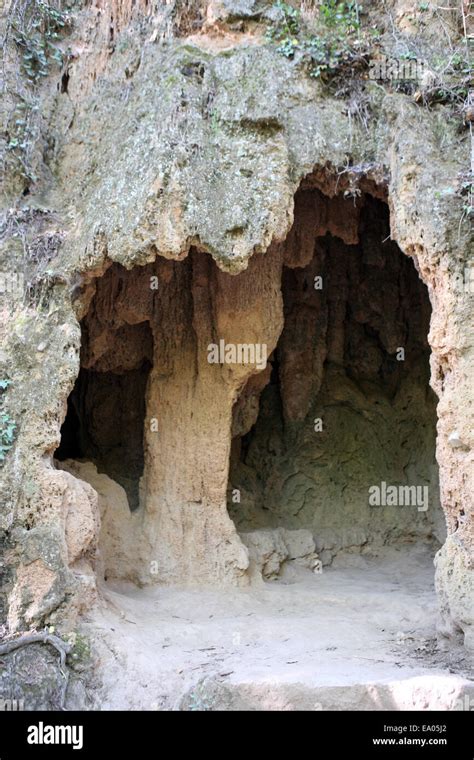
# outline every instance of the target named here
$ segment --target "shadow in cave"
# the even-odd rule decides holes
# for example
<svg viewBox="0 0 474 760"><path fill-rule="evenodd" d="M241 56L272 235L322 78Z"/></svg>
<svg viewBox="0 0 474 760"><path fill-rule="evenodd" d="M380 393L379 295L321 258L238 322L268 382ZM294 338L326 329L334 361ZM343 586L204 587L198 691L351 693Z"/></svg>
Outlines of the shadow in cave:
<svg viewBox="0 0 474 760"><path fill-rule="evenodd" d="M144 454L143 439L146 410L146 389L151 362L144 358L137 367L117 372L81 368L73 390L68 400L66 417L61 428L61 442L54 455L58 462L73 459L93 462L100 473L105 473L125 489L131 511L139 507L139 486L144 467Z"/></svg>
<svg viewBox="0 0 474 760"><path fill-rule="evenodd" d="M272 372L245 429L241 423L246 388L234 407L234 420L240 420L231 446L228 510L240 533L277 528L311 530L322 562L329 565L340 550L365 551L376 545L421 539L437 543L444 539L444 520L439 501L438 469L435 458L436 426L436 398L428 383L430 378L428 334L431 310L428 292L413 263L391 239L388 204L368 194L345 202L329 200L316 189L299 190L295 199L295 221L287 240L282 282L284 306L284 328L271 358ZM369 506L369 488L381 485L428 487L429 507L424 513L414 505ZM336 218L319 234L317 219L323 204ZM236 504L231 497L235 492L241 496ZM357 224L351 239L350 224Z"/></svg>

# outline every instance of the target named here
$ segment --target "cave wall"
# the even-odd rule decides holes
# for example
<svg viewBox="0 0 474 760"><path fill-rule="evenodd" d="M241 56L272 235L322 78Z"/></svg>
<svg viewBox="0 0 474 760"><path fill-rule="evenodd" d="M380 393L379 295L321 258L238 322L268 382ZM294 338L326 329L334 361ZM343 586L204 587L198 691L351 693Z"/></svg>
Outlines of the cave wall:
<svg viewBox="0 0 474 760"><path fill-rule="evenodd" d="M148 320L138 321L131 302L128 307L120 299L121 291L131 292L126 270L116 267L108 270L101 280L87 313L81 323L82 340L81 351L81 368L73 390L68 400L67 414L61 430L61 443L55 453L55 460L79 459L93 461L101 472L106 473L125 488L131 510L139 505L139 483L144 467L143 436L146 409L145 394L153 353L153 338Z"/></svg>

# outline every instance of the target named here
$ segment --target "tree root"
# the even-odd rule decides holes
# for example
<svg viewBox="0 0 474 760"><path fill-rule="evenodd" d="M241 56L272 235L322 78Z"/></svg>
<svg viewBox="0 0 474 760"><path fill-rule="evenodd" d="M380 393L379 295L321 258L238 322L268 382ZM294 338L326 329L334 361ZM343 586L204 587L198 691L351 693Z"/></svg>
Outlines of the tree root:
<svg viewBox="0 0 474 760"><path fill-rule="evenodd" d="M60 659L60 669L64 679L60 702L60 709L64 710L65 701L69 678L69 672L66 665L66 656L72 649L72 645L65 642L57 636L46 632L42 633L28 633L8 641L0 645L0 656L11 653L24 646L37 643L48 644L52 646L58 651Z"/></svg>

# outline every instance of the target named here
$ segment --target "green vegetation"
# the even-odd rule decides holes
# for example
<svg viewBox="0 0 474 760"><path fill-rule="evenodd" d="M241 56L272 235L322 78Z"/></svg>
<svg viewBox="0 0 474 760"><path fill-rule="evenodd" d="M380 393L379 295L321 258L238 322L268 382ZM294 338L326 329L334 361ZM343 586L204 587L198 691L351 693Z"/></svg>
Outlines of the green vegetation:
<svg viewBox="0 0 474 760"><path fill-rule="evenodd" d="M1 379L0 382L0 464L4 461L8 452L12 447L14 440L17 425L4 408L4 396L5 392L10 385L10 381L6 379Z"/></svg>
<svg viewBox="0 0 474 760"><path fill-rule="evenodd" d="M70 14L42 0L17 0L11 4L7 20L3 42L4 58L14 70L18 65L22 74L21 82L7 70L4 83L4 94L6 102L11 102L11 112L8 120L6 140L3 148L6 152L5 164L18 170L21 177L28 183L36 180L31 164L32 147L39 135L39 110L37 90L39 84L54 68L64 64L65 55L58 45L61 36L71 24Z"/></svg>
<svg viewBox="0 0 474 760"><path fill-rule="evenodd" d="M47 75L53 62L61 65L63 61L63 54L57 45L61 32L69 22L69 15L41 0L34 0L30 3L25 3L23 7L19 4L14 6L11 21L12 37L21 52L21 60L22 68L27 78L32 84L36 84L39 79Z"/></svg>
<svg viewBox="0 0 474 760"><path fill-rule="evenodd" d="M279 19L276 24L267 29L267 39L277 44L277 51L288 58L292 58L299 52L308 67L308 72L311 77L327 80L348 67L353 68L359 63L366 63L364 56L367 46L360 34L359 4L353 1L339 2L335 0L327 0L318 7L318 33L311 33L302 22L300 11L284 2L277 2L275 6L279 13Z"/></svg>
<svg viewBox="0 0 474 760"><path fill-rule="evenodd" d="M68 644L70 644L72 648L68 655L68 664L74 667L83 667L90 661L91 653L90 642L85 636L75 631L68 634L65 638Z"/></svg>
<svg viewBox="0 0 474 760"><path fill-rule="evenodd" d="M356 76L363 80L367 79L371 59L380 61L380 31L374 26L362 29L360 19L362 8L356 1L325 0L316 8L314 20L304 16L300 10L285 2L278 0L273 7L277 12L275 21L267 30L267 39L275 45L278 52L289 59L295 58L306 64L309 75L327 84L331 82L338 85L338 91L347 94ZM424 67L432 74L423 82L420 78L398 79L393 77L382 80L384 85L409 95L416 95L415 102L428 106L443 104L459 106L464 102L472 85L472 68L470 64L468 45L461 42L452 46L447 55L428 61L424 59L423 50L417 48L417 42L414 38L409 43L405 40L405 49L389 55L389 59L400 62L420 62L420 73ZM425 12L429 10L429 4L421 3L419 10ZM401 48L400 40L395 36L397 46Z"/></svg>

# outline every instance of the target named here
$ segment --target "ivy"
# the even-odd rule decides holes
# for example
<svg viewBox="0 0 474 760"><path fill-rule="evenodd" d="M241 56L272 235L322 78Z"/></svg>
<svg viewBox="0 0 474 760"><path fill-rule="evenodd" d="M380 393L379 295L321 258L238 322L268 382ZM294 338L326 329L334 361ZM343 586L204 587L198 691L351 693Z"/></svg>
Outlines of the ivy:
<svg viewBox="0 0 474 760"><path fill-rule="evenodd" d="M275 25L268 28L267 37L271 42L276 43L278 52L288 58L293 58L298 52L307 65L309 75L314 78L328 79L344 69L364 60L363 55L364 44L359 35L360 27L359 15L361 8L357 2L339 2L335 0L327 0L320 4L318 14L319 29L317 34L310 34L302 23L300 11L284 2L277 2L274 7L278 13L278 19Z"/></svg>
<svg viewBox="0 0 474 760"><path fill-rule="evenodd" d="M271 41L277 43L277 51L281 54L288 58L292 57L298 48L300 44L299 36L300 32L300 11L286 3L279 0L274 6L275 9L278 13L278 21L276 25L267 27L267 38Z"/></svg>
<svg viewBox="0 0 474 760"><path fill-rule="evenodd" d="M3 463L9 450L12 448L17 427L15 422L5 410L4 407L4 396L5 392L11 384L9 380L5 379L1 379L0 382L0 463Z"/></svg>
<svg viewBox="0 0 474 760"><path fill-rule="evenodd" d="M63 63L63 53L56 43L61 38L61 33L70 21L68 14L50 5L42 0L34 0L21 14L18 10L13 16L12 21L13 39L21 53L21 63L23 71L27 78L32 84L36 84L40 78L47 76L53 62L60 65Z"/></svg>
<svg viewBox="0 0 474 760"><path fill-rule="evenodd" d="M53 69L64 64L65 55L59 45L62 36L71 25L71 14L43 0L14 0L10 6L3 43L4 49L4 59L9 62L10 70L5 77L4 84L7 97L13 104L8 120L5 136L2 141L5 154L0 157L5 167L9 166L22 177L26 185L37 179L32 168L31 153L40 133L38 85ZM22 76L18 78L16 74L19 69Z"/></svg>
<svg viewBox="0 0 474 760"><path fill-rule="evenodd" d="M340 29L344 28L348 31L354 31L358 29L360 25L359 20L359 13L361 8L357 2L339 2L336 0L327 0L320 5L320 17L324 24L329 28L335 28Z"/></svg>

